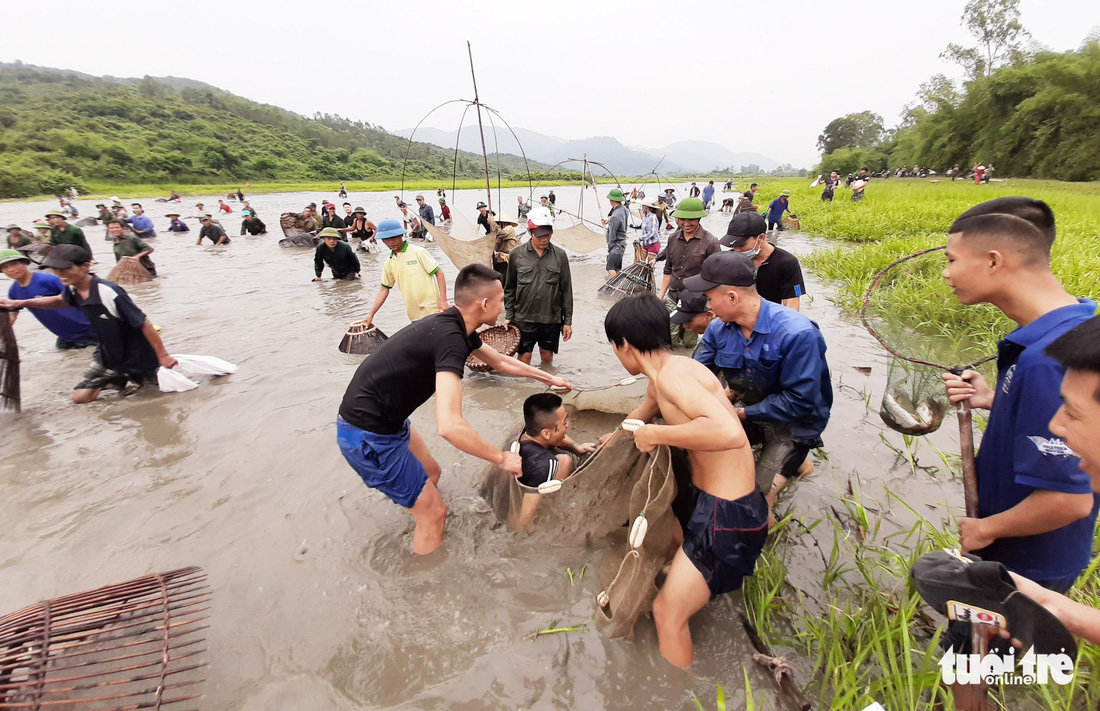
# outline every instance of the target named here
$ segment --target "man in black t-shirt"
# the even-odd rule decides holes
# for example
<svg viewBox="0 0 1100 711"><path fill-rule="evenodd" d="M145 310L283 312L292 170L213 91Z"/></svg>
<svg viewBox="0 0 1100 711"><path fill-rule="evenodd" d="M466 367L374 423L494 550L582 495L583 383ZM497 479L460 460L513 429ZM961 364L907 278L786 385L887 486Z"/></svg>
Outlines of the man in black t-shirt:
<svg viewBox="0 0 1100 711"><path fill-rule="evenodd" d="M398 504L408 508L416 523L413 539L413 553L428 554L441 544L447 509L436 486L442 470L409 420L410 415L435 393L436 397L436 422L439 435L462 451L492 463L518 476L522 473L520 455L499 449L481 437L462 416L462 378L467 357L472 354L501 374L531 378L549 386L571 388L567 380L541 371L484 345L474 331L482 325L495 325L503 309L504 294L498 273L483 264L465 266L455 281L453 308L422 318L395 334L358 367L343 397L337 420L337 441L346 460L369 487L377 489Z"/></svg>
<svg viewBox="0 0 1100 711"><path fill-rule="evenodd" d="M766 238L767 224L762 216L756 213L746 212L734 216L730 223L726 235L719 241L722 245L750 256L757 268L756 287L761 298L799 311L800 298L806 290L799 262L795 256L769 243Z"/></svg>
<svg viewBox="0 0 1100 711"><path fill-rule="evenodd" d="M0 299L0 308L14 309L26 307L43 308L78 307L88 319L99 340L92 364L80 383L75 386L72 398L74 403L81 404L94 401L102 389L109 386L122 390L131 382L138 385L155 380L158 367L172 368L178 363L166 350L155 328L122 288L89 272L92 255L87 249L74 245L57 245L42 264L53 269L66 289L61 294L24 300Z"/></svg>

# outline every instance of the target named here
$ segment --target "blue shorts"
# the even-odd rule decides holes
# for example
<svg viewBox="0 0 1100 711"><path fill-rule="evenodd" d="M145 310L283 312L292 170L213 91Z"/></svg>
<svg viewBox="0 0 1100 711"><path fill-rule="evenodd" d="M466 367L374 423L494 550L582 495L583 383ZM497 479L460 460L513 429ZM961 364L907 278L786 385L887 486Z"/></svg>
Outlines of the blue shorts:
<svg viewBox="0 0 1100 711"><path fill-rule="evenodd" d="M359 475L367 486L379 490L396 503L410 509L415 503L428 479L425 468L409 449L410 433L409 420L405 421L402 431L392 435L377 434L357 428L338 416L337 421L337 439L341 452L349 464Z"/></svg>
<svg viewBox="0 0 1100 711"><path fill-rule="evenodd" d="M758 488L737 500L721 499L699 490L691 516L684 530L683 550L706 580L712 597L741 588L744 577L751 575L767 538L769 510L766 499Z"/></svg>

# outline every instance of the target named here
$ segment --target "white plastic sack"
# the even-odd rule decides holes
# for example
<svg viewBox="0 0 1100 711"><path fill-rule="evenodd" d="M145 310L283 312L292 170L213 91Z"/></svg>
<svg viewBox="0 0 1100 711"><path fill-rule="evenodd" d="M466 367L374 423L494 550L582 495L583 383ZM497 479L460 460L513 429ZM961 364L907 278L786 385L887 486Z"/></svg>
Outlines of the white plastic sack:
<svg viewBox="0 0 1100 711"><path fill-rule="evenodd" d="M191 378L200 377L214 377L234 373L238 369L236 365L212 356L176 354L172 356L179 362L173 370L181 372Z"/></svg>
<svg viewBox="0 0 1100 711"><path fill-rule="evenodd" d="M175 371L164 367L159 367L157 373L158 385L161 392L183 392L198 387L198 383L191 380L181 373Z"/></svg>

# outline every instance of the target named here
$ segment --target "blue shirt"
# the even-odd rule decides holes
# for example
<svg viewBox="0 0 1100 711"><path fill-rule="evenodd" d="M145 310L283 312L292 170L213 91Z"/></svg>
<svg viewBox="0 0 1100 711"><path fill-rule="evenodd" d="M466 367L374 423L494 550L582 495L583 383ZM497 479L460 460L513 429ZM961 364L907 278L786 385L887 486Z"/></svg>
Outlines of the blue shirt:
<svg viewBox="0 0 1100 711"><path fill-rule="evenodd" d="M427 204L425 204L419 207L419 215L422 220L434 226L435 222L434 212L431 206Z"/></svg>
<svg viewBox="0 0 1100 711"><path fill-rule="evenodd" d="M780 197L773 200L768 207L768 220L772 222L780 222L782 219L784 211L788 210L789 202L783 202L782 197Z"/></svg>
<svg viewBox="0 0 1100 711"><path fill-rule="evenodd" d="M702 194L704 202L707 203L711 201L713 197L714 191L714 187L709 185L703 188Z"/></svg>
<svg viewBox="0 0 1100 711"><path fill-rule="evenodd" d="M78 308L68 306L54 309L32 308L27 309L40 323L60 339L66 341L98 341L97 337L88 320ZM53 274L39 271L31 273L31 283L24 287L15 282L9 287L8 298L15 300L22 300L45 296L54 296L62 294L64 287L59 278Z"/></svg>
<svg viewBox="0 0 1100 711"><path fill-rule="evenodd" d="M817 324L797 311L762 299L758 318L750 338L746 340L739 325L714 319L707 328L694 354L694 358L703 364L719 368L733 390L740 393L744 403L746 420L788 427L793 439L819 446L820 435L827 425L833 397L830 376L825 356L826 344Z"/></svg>
<svg viewBox="0 0 1100 711"><path fill-rule="evenodd" d="M141 237L154 237L156 236L152 220L145 214L128 218L125 221L129 223L135 232Z"/></svg>
<svg viewBox="0 0 1100 711"><path fill-rule="evenodd" d="M987 517L1011 509L1037 489L1079 494L1091 492L1090 477L1079 469L1079 460L1049 429L1049 422L1061 405L1060 390L1064 369L1043 353L1044 348L1063 334L1094 316L1097 304L1081 298L1078 305L1061 307L1010 333L998 346L997 379L994 401L977 458L980 516ZM1056 530L1032 536L1001 538L976 554L984 559L999 561L1009 569L1037 581L1057 581L1076 576L1089 565L1098 498L1095 494L1091 515Z"/></svg>
<svg viewBox="0 0 1100 711"><path fill-rule="evenodd" d="M185 232L189 231L189 227L181 220L175 220L170 222L168 230L172 232Z"/></svg>

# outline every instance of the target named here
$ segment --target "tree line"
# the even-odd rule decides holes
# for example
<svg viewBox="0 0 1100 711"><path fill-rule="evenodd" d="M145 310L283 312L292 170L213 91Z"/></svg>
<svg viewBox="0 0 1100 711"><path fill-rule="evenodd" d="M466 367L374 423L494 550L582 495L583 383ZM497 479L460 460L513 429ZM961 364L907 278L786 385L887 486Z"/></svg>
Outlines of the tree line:
<svg viewBox="0 0 1100 711"><path fill-rule="evenodd" d="M956 164L966 172L975 162L995 163L998 175L1082 181L1100 180L1100 45L1100 38L1094 32L1077 51L1058 52L1028 50L1023 44L1029 35L1019 22L1018 0L969 0L962 21L975 37L975 46L950 45L941 56L960 63L967 78L959 85L940 73L921 86L916 100L907 107L898 126L886 130L881 116L868 111L850 114L829 122L817 141L823 160L816 170L820 174L835 170L842 174L866 167L872 171L919 165L942 173Z"/></svg>

